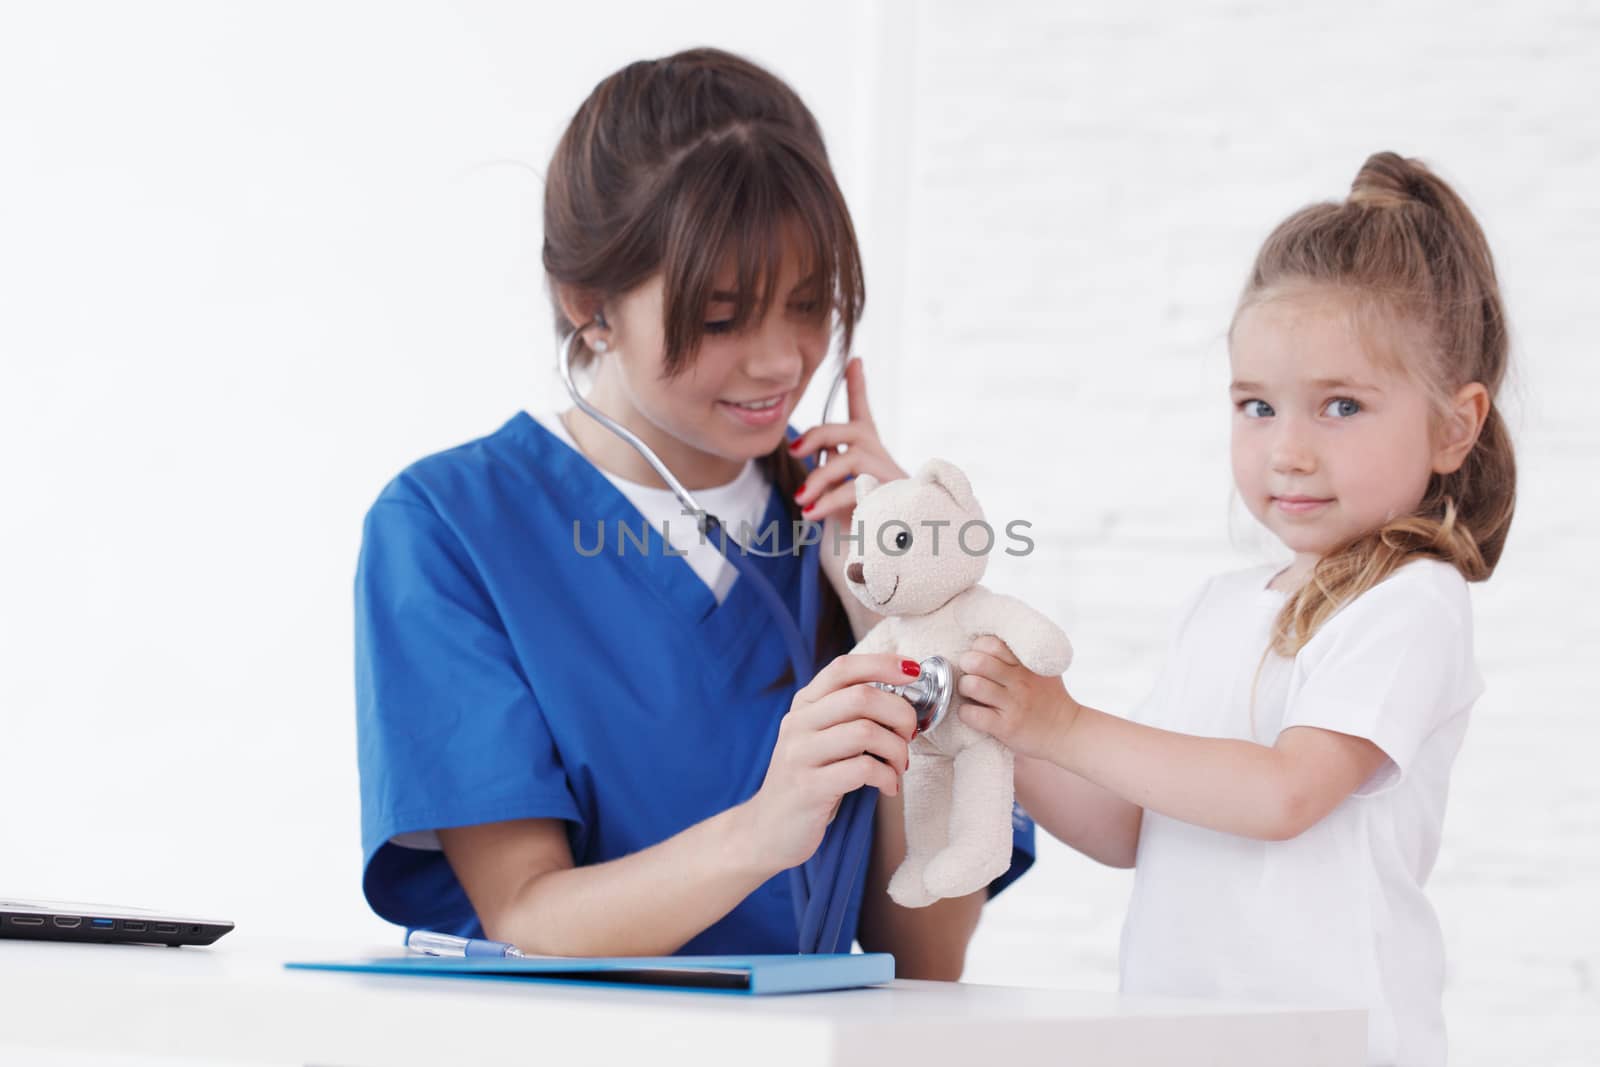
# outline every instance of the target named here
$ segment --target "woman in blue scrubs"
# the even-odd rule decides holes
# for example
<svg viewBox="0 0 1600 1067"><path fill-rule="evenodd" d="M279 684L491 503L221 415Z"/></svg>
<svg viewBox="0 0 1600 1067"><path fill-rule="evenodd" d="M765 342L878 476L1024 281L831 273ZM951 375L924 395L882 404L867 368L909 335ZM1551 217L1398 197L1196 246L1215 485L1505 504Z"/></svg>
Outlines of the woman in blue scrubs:
<svg viewBox="0 0 1600 1067"><path fill-rule="evenodd" d="M983 902L1031 863L1032 825L1019 821L1017 861L988 891L910 911L891 903L885 885L905 854L899 789L915 718L908 702L863 682L907 682L917 666L890 656L845 654L876 620L843 590L843 549L824 552L814 677L796 679L778 626L752 587L697 531L639 453L578 408L537 417L519 412L493 434L415 462L386 486L366 517L356 583L356 661L365 894L375 912L396 924L509 941L534 954L794 953L799 937L788 871L814 854L842 797L864 786L880 790L870 855L850 892L843 943L896 954L902 977L958 978ZM859 363L849 364L850 420L794 437L787 420L837 334L847 353L865 291L852 225L813 117L789 87L763 69L723 52L700 50L630 65L599 83L571 121L547 170L544 260L560 328L592 380L585 399L649 444L675 476L738 536L737 520L786 531L801 517L824 522L824 547L853 506L852 475L905 478L874 430ZM803 555L751 556L798 618Z"/></svg>

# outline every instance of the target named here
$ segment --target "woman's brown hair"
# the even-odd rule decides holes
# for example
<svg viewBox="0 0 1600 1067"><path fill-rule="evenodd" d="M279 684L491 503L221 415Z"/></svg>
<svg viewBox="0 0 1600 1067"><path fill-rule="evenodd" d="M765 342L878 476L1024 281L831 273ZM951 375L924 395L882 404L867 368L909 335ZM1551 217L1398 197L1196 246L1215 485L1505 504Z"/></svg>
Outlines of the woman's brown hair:
<svg viewBox="0 0 1600 1067"><path fill-rule="evenodd" d="M1464 385L1481 382L1491 399L1486 419L1462 466L1449 474L1433 474L1416 509L1338 547L1318 561L1308 581L1287 600L1274 625L1270 650L1293 658L1331 615L1414 558L1431 557L1453 564L1468 582L1487 580L1500 559L1515 509L1516 465L1511 439L1495 402L1508 369L1509 339L1495 268L1485 236L1469 209L1450 187L1421 162L1384 151L1365 160L1344 202L1314 204L1295 213L1273 231L1257 256L1240 303L1240 311L1284 288L1305 285L1327 288L1349 299L1368 332L1394 326L1417 328L1423 343L1404 350L1402 366L1429 390L1436 418L1443 418L1449 398ZM1368 344L1375 358L1393 358L1392 346Z"/></svg>
<svg viewBox="0 0 1600 1067"><path fill-rule="evenodd" d="M790 242L798 240L803 275L814 288L813 314L837 327L846 356L865 302L864 277L853 224L833 174L816 120L794 91L777 77L746 59L715 49L697 49L628 65L598 83L569 123L550 162L545 189L543 263L554 299L558 331L565 336L587 324L569 321L557 296L562 286L604 299L628 292L659 272L663 280L665 373L673 377L687 368L698 351L719 268L731 258L736 271L734 330L763 318L774 297L781 262ZM824 579L816 647L819 667L852 643L847 615L831 585ZM793 497L808 472L782 444L761 460L793 523L802 518ZM595 356L580 340L573 362L582 367ZM793 681L789 670L778 684Z"/></svg>

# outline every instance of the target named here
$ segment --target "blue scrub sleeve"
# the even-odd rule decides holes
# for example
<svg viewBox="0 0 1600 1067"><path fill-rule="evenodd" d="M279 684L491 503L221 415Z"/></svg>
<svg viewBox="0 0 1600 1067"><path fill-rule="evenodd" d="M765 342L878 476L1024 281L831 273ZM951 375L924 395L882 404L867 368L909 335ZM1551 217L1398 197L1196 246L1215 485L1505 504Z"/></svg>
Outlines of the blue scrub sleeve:
<svg viewBox="0 0 1600 1067"><path fill-rule="evenodd" d="M580 826L581 817L544 714L523 673L497 609L459 539L426 501L399 495L392 485L367 514L355 584L355 651L358 754L366 898L377 915L407 927L471 918L470 906L441 851L398 846L389 840L397 834L522 818L558 818Z"/></svg>
<svg viewBox="0 0 1600 1067"><path fill-rule="evenodd" d="M1013 856L1011 865L1007 871L989 884L988 898L992 899L1028 871L1034 863L1036 855L1035 826L1033 821L1020 806L1014 804L1012 816L1013 834Z"/></svg>

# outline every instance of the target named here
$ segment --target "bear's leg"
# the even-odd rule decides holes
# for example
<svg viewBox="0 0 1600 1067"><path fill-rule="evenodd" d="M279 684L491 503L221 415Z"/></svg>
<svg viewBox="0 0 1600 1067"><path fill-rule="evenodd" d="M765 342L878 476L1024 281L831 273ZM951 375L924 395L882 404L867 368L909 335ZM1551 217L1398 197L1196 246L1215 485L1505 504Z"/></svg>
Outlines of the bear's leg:
<svg viewBox="0 0 1600 1067"><path fill-rule="evenodd" d="M951 787L953 768L951 758L935 753L916 753L902 779L904 820L907 848L906 858L889 882L888 893L897 904L911 909L934 903L937 897L928 893L924 883L923 873L929 861L945 847L950 820Z"/></svg>
<svg viewBox="0 0 1600 1067"><path fill-rule="evenodd" d="M955 757L949 844L927 864L924 879L929 893L938 898L963 896L983 888L1009 868L1012 854L1013 753L996 740L986 737L971 744Z"/></svg>

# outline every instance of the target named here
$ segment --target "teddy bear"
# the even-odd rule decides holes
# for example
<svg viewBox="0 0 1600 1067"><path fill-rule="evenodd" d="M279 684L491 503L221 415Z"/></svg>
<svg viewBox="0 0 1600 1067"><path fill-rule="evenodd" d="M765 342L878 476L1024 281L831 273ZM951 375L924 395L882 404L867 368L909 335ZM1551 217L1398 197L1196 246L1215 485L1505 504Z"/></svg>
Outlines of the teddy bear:
<svg viewBox="0 0 1600 1067"><path fill-rule="evenodd" d="M912 477L883 483L869 475L857 475L853 531L844 577L848 588L863 605L884 618L859 641L855 653L893 653L919 662L938 654L950 662L953 672L951 706L941 722L911 740L909 768L902 779L907 856L890 880L888 893L897 904L913 908L980 890L1008 869L1012 858L1013 754L999 741L965 724L960 717L958 657L982 634L1003 639L1024 666L1042 675L1058 675L1069 666L1073 652L1066 634L1049 619L1013 597L993 593L980 584L994 540L965 474L952 464L934 458Z"/></svg>

